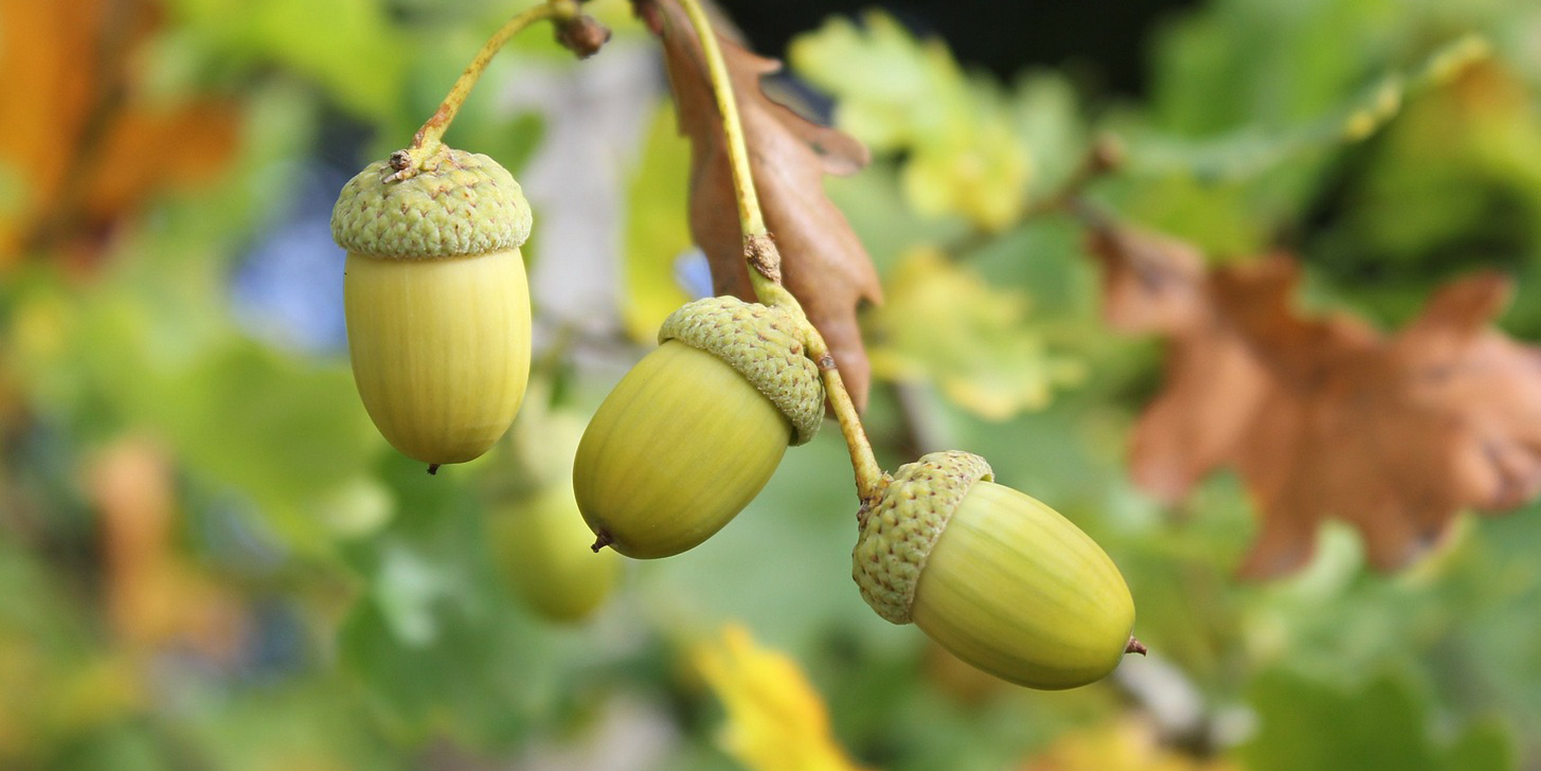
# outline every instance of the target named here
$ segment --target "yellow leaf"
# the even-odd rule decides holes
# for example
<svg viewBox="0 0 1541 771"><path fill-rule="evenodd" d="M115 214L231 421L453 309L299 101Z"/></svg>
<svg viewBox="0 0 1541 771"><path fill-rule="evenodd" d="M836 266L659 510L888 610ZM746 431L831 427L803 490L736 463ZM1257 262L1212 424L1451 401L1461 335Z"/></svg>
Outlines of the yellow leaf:
<svg viewBox="0 0 1541 771"><path fill-rule="evenodd" d="M627 332L637 341L655 343L658 330L665 317L690 299L675 280L675 264L680 255L693 245L687 222L687 210L690 145L677 131L671 105L663 99L656 109L643 147L640 162L629 187L623 273L626 292L622 311Z"/></svg>
<svg viewBox="0 0 1541 771"><path fill-rule="evenodd" d="M723 629L720 640L700 645L692 653L693 664L726 707L728 721L718 738L723 749L752 771L865 771L851 760L834 739L828 721L827 709L794 660L782 653L758 646L743 627L731 624Z"/></svg>
<svg viewBox="0 0 1541 771"><path fill-rule="evenodd" d="M1239 771L1235 765L1223 759L1203 759L1176 751L1161 744L1154 726L1143 720L1128 719L1090 727L1063 736L1046 750L1023 765L1020 771Z"/></svg>
<svg viewBox="0 0 1541 771"><path fill-rule="evenodd" d="M902 171L902 188L907 200L916 211L932 216L958 213L986 232L1001 232L1017 221L1025 205L1030 166L1028 151L1016 141L1002 121L981 119L952 137L929 143L916 144Z"/></svg>
<svg viewBox="0 0 1541 771"><path fill-rule="evenodd" d="M1042 409L1051 401L1053 388L1076 384L1085 376L1081 362L1051 352L1043 337L1028 325L1028 300L1022 293L994 289L972 271L932 249L919 248L904 256L889 288L887 303L868 315L873 370L878 376L896 380L933 381L951 401L989 420L1005 420L1022 411Z"/></svg>

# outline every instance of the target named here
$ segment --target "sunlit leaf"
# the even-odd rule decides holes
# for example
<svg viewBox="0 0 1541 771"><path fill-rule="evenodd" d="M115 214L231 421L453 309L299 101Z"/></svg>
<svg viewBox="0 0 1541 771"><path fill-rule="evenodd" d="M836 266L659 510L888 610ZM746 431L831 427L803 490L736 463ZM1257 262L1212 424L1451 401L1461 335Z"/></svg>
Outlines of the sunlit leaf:
<svg viewBox="0 0 1541 771"><path fill-rule="evenodd" d="M824 703L794 660L775 650L759 647L742 626L727 626L720 638L695 648L691 662L723 702L729 719L719 736L722 747L752 771L861 771L832 736Z"/></svg>
<svg viewBox="0 0 1541 771"><path fill-rule="evenodd" d="M625 299L622 311L628 332L638 341L652 344L665 317L691 298L681 289L675 273L678 260L693 244L686 221L690 145L678 134L673 109L664 103L656 111L641 150L641 161L633 174L628 199L624 260Z"/></svg>
<svg viewBox="0 0 1541 771"><path fill-rule="evenodd" d="M875 373L888 379L929 381L938 384L951 400L987 419L1004 420L1024 410L1040 409L1050 401L1054 389L1073 385L1085 375L1076 359L1051 351L1043 335L1029 327L1027 297L1021 293L994 289L976 274L933 250L921 249L909 253L892 278L887 304L868 315L868 328L873 339L872 359Z"/></svg>

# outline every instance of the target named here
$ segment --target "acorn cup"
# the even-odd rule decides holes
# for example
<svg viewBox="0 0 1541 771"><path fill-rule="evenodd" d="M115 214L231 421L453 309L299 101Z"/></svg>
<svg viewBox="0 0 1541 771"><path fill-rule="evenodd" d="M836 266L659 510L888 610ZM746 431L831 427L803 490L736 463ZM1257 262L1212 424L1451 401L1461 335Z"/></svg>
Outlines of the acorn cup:
<svg viewBox="0 0 1541 771"><path fill-rule="evenodd" d="M859 514L859 541L853 553L853 575L865 600L884 618L896 624L914 623L941 645L967 663L1012 683L1054 691L1088 684L1109 674L1127 652L1144 650L1130 635L1135 615L1131 595L1118 569L1096 543L1057 512L1023 493L994 483L990 466L978 455L954 451L929 454L895 472L877 503Z"/></svg>
<svg viewBox="0 0 1541 771"><path fill-rule="evenodd" d="M816 366L804 355L800 320L784 308L744 302L732 297L712 297L687 304L666 319L659 333L660 344L626 375L597 410L580 443L572 479L579 507L596 538L595 551L606 545L633 558L664 558L693 548L722 528L758 494L776 469L787 447L810 441L822 422L824 393Z"/></svg>
<svg viewBox="0 0 1541 771"><path fill-rule="evenodd" d="M516 180L491 158L439 145L426 152L397 151L389 160L371 164L345 185L332 213L334 240L347 251L344 289L349 348L355 381L366 409L383 436L403 454L429 464L430 474L441 464L469 461L483 454L509 427L522 401L529 370L531 317L527 282L520 247L531 230L531 211Z"/></svg>

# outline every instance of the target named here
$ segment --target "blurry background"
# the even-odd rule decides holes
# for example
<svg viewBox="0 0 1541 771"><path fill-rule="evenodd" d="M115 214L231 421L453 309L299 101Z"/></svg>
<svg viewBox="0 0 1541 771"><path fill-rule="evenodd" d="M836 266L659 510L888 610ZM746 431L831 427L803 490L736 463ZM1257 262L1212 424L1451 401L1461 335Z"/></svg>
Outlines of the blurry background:
<svg viewBox="0 0 1541 771"><path fill-rule="evenodd" d="M710 284L684 225L688 146L677 136L656 45L618 0L590 4L617 34L599 56L579 64L535 29L497 60L446 137L451 145L493 155L521 180L537 214L530 258L540 357L534 393L506 443L484 459L431 476L384 444L362 410L350 379L341 311L341 260L327 226L334 195L358 168L404 145L487 35L525 3L488 0L3 0L0 12L0 408L0 769L798 769L797 761L734 753L734 733L811 746L883 769L1541 769L1541 511L1461 522L1439 553L1394 576L1369 572L1356 533L1331 524L1306 571L1270 584L1232 577L1257 525L1239 480L1218 474L1180 506L1165 508L1132 487L1124 463L1132 421L1161 383L1161 344L1114 334L1099 318L1097 276L1073 220L1021 214L1070 176L1096 128L1127 138L1129 163L1088 195L1119 216L1195 244L1218 263L1288 247L1306 261L1310 307L1348 309L1387 329L1405 323L1438 284L1475 267L1500 267L1520 282L1504 328L1523 340L1541 340L1541 4L1516 0L1209 0L1174 3L905 3L867 12L855 4L724 3L750 40L794 69L774 90L854 132L877 156L867 171L828 184L883 273L889 304L866 318L877 376L868 428L890 468L924 450L959 446L991 457L998 478L1055 506L1101 542L1126 574L1152 656L1126 662L1110 681L1063 694L1022 691L976 673L865 607L848 577L855 500L838 431L790 453L761 498L708 544L677 558L576 575L609 599L580 623L551 623L538 610L558 579L519 571L522 522L566 484L561 447L649 341L663 315ZM1446 78L1404 79L1444 45L1475 32L1492 53Z"/></svg>

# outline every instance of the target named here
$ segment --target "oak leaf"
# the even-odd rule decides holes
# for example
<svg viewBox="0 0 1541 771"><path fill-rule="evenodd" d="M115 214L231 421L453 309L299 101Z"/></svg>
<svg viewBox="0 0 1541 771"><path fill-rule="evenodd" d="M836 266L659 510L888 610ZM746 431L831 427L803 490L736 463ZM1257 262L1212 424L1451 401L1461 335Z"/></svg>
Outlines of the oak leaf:
<svg viewBox="0 0 1541 771"><path fill-rule="evenodd" d="M1180 267L1184 262L1137 235L1103 229L1091 243L1104 265L1110 318L1137 317L1141 308L1162 307L1156 293L1128 290L1142 260L1177 278L1163 292L1187 297L1151 314L1147 328L1170 335L1167 385L1142 417L1136 430L1131 463L1136 481L1166 500L1180 499L1200 478L1220 467L1233 467L1245 482L1262 518L1260 533L1239 571L1246 578L1272 578L1300 569L1313 554L1317 526L1326 516L1345 520L1361 531L1369 564L1383 571L1403 566L1438 543L1461 510L1501 511L1515 508L1541 494L1541 349L1514 341L1490 327L1511 294L1511 281L1495 273L1480 273L1449 283L1434 295L1419 316L1397 334L1386 335L1349 314L1304 318L1291 305L1301 274L1298 263L1282 255L1198 274Z"/></svg>
<svg viewBox="0 0 1541 771"><path fill-rule="evenodd" d="M870 371L855 312L863 302L881 302L881 291L875 267L841 211L830 202L823 190L823 175L854 173L870 158L864 145L838 130L813 123L766 96L759 79L781 68L779 63L746 50L718 33L736 97L759 201L782 258L782 279L829 345L857 407L864 406ZM693 236L709 258L716 292L753 300L724 134L699 43L682 8L673 0L637 0L638 12L662 41L681 131L692 141L689 219Z"/></svg>

